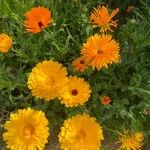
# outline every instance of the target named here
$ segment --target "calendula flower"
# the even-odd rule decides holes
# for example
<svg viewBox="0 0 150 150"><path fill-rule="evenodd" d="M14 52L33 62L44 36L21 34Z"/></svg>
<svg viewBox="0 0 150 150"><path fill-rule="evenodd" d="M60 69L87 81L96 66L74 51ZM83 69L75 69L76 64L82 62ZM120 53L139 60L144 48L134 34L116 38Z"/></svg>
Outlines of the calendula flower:
<svg viewBox="0 0 150 150"><path fill-rule="evenodd" d="M26 20L24 22L24 26L25 26L27 31L29 32L36 33L41 32L44 28L48 27L49 24L53 22L52 21L51 11L47 8L42 7L38 6L40 7L35 7L33 8L29 11L25 13Z"/></svg>
<svg viewBox="0 0 150 150"><path fill-rule="evenodd" d="M66 78L67 73L66 68L62 66L62 65L57 62L50 60L48 61L43 61L42 63L38 63L32 70L32 71L29 76L27 84L28 84L28 87L31 91L33 96L40 98L42 98L46 100L50 100L56 98L59 94L60 90L67 80L67 76Z"/></svg>
<svg viewBox="0 0 150 150"><path fill-rule="evenodd" d="M110 97L106 96L103 96L100 101L102 101L100 102L104 105L109 105L111 101Z"/></svg>
<svg viewBox="0 0 150 150"><path fill-rule="evenodd" d="M12 46L12 38L7 35L3 33L1 34L0 35L0 52L4 53L8 52L8 51Z"/></svg>
<svg viewBox="0 0 150 150"><path fill-rule="evenodd" d="M142 132L136 132L134 135L136 140L140 142L144 140L144 136Z"/></svg>
<svg viewBox="0 0 150 150"><path fill-rule="evenodd" d="M118 62L120 57L119 52L119 44L113 39L112 39L111 35L101 35L95 34L95 35L88 38L87 42L83 45L83 50L82 48L81 53L83 56L85 61L94 68L97 68L99 70L104 67L108 68L108 64L116 63Z"/></svg>
<svg viewBox="0 0 150 150"><path fill-rule="evenodd" d="M4 129L7 131L3 134L3 138L7 145L7 148L11 150L43 150L45 146L45 144L49 141L47 141L49 134L48 121L45 116L45 115L42 111L34 110L30 108L25 109L19 110L15 113L13 113L10 115L10 119L4 124Z"/></svg>
<svg viewBox="0 0 150 150"><path fill-rule="evenodd" d="M62 104L65 104L66 107L75 107L81 105L82 105L89 100L90 94L91 93L90 86L87 82L85 82L83 78L77 78L75 75L74 77L70 76L68 81L67 83L62 89L60 93L60 99Z"/></svg>
<svg viewBox="0 0 150 150"><path fill-rule="evenodd" d="M128 130L126 131L125 129L124 133L120 134L122 133L119 133L120 135L118 143L121 143L121 145L119 149L120 150L141 150L142 146L142 142L144 138L144 136L142 132L131 133L130 134Z"/></svg>
<svg viewBox="0 0 150 150"><path fill-rule="evenodd" d="M103 137L102 129L101 125L96 122L95 118L91 117L87 114L78 114L64 121L64 123L59 134L59 138L60 146L62 150L99 150L101 146L101 140L105 139Z"/></svg>
<svg viewBox="0 0 150 150"><path fill-rule="evenodd" d="M114 31L110 28L113 27L117 27L117 21L113 21L112 19L119 11L119 9L118 8L114 10L110 15L108 9L108 8L104 6L98 6L96 9L95 7L92 13L91 12L91 16L90 18L91 22L95 25L97 25L101 27L101 31L100 29L101 32L106 32L107 30L112 31Z"/></svg>
<svg viewBox="0 0 150 150"><path fill-rule="evenodd" d="M78 58L74 60L72 64L73 64L73 69L76 71L84 72L88 67L88 66L83 57L78 57Z"/></svg>

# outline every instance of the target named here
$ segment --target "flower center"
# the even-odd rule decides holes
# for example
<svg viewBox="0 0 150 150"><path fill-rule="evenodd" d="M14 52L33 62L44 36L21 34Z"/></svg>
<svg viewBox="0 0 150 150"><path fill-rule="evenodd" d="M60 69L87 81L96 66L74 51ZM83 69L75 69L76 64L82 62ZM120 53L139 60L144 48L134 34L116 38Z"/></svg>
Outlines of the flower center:
<svg viewBox="0 0 150 150"><path fill-rule="evenodd" d="M72 95L75 96L79 93L78 92L76 89L73 89L71 92Z"/></svg>
<svg viewBox="0 0 150 150"><path fill-rule="evenodd" d="M24 137L28 139L33 135L34 131L34 129L32 125L29 125L25 126L25 127L23 131L24 133Z"/></svg>
<svg viewBox="0 0 150 150"><path fill-rule="evenodd" d="M131 136L130 138L126 139L125 144L129 146L130 146L134 145L135 141Z"/></svg>
<svg viewBox="0 0 150 150"><path fill-rule="evenodd" d="M53 84L54 86L55 81L56 80L52 77L47 77L45 81L45 83L52 86Z"/></svg>
<svg viewBox="0 0 150 150"><path fill-rule="evenodd" d="M80 60L80 64L84 64L85 63L84 60Z"/></svg>
<svg viewBox="0 0 150 150"><path fill-rule="evenodd" d="M43 25L44 24L40 21L38 22L38 26L41 28Z"/></svg>
<svg viewBox="0 0 150 150"><path fill-rule="evenodd" d="M81 128L78 132L77 130L76 137L79 141L80 140L84 140L84 139L86 135L85 133Z"/></svg>
<svg viewBox="0 0 150 150"><path fill-rule="evenodd" d="M97 52L99 54L103 54L103 51L100 49L98 49Z"/></svg>

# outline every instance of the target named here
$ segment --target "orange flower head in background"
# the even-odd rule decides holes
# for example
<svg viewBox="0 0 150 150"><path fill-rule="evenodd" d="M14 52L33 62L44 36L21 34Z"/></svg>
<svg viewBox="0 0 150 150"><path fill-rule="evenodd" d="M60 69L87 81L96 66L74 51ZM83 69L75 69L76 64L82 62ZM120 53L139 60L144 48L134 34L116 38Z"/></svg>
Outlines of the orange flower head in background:
<svg viewBox="0 0 150 150"><path fill-rule="evenodd" d="M113 21L112 18L119 12L119 8L115 9L110 15L109 12L109 11L107 7L103 6L98 6L98 8L94 8L93 13L92 11L90 19L91 21L94 25L97 25L101 27L101 31L100 29L101 32L106 32L107 30L112 31L114 31L110 28L113 27L117 27L117 23L116 22L118 21Z"/></svg>
<svg viewBox="0 0 150 150"><path fill-rule="evenodd" d="M121 143L121 145L119 149L120 150L141 150L142 148L143 143L142 142L144 138L144 136L142 132L131 133L130 134L128 130L124 130L124 131L123 133L119 133L120 136L118 142L116 143Z"/></svg>
<svg viewBox="0 0 150 150"><path fill-rule="evenodd" d="M101 141L104 139L103 135L103 131L102 126L98 123L97 122L95 118L91 117L87 114L78 114L66 120L65 120L58 137L59 137L60 147L63 150L100 150L102 143L101 145Z"/></svg>
<svg viewBox="0 0 150 150"><path fill-rule="evenodd" d="M0 52L4 53L8 52L8 51L12 46L12 38L7 35L3 33L4 34L0 34Z"/></svg>
<svg viewBox="0 0 150 150"><path fill-rule="evenodd" d="M101 35L95 34L95 35L88 38L86 44L85 42L81 51L81 55L85 58L84 59L88 64L89 65L99 70L104 67L108 68L108 64L117 63L118 63L120 58L119 51L119 44L113 39L112 39L111 35L104 35L106 34Z"/></svg>
<svg viewBox="0 0 150 150"><path fill-rule="evenodd" d="M103 98L102 96L101 103L101 104L105 105L109 105L111 101L110 97L106 96L104 96Z"/></svg>
<svg viewBox="0 0 150 150"><path fill-rule="evenodd" d="M48 125L49 123L46 117L45 116L44 112L43 112L39 110L35 110L30 108L20 109L17 112L13 113L10 114L10 118L4 125L4 129L6 130L3 135L3 138L6 143L8 149L13 150L43 150L45 146L46 143L48 143L49 131Z"/></svg>
<svg viewBox="0 0 150 150"><path fill-rule="evenodd" d="M43 29L47 27L48 27L49 24L53 22L52 21L51 11L47 8L42 7L38 6L40 7L35 7L33 8L29 11L25 13L26 20L24 21L24 25L26 28L27 32L36 33L43 31L41 30Z"/></svg>
<svg viewBox="0 0 150 150"><path fill-rule="evenodd" d="M72 62L74 71L78 71L83 72L88 68L88 66L83 57L79 57Z"/></svg>

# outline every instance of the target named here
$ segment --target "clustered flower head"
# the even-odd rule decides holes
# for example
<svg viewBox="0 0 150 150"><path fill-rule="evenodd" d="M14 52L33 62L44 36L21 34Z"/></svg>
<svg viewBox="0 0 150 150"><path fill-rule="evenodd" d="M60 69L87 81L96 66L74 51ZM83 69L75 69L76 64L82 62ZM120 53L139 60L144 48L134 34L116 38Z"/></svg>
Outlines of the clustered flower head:
<svg viewBox="0 0 150 150"><path fill-rule="evenodd" d="M66 74L67 76L67 71L65 67L62 66L62 64L60 64L57 62L51 60L47 61L46 60L42 62L37 64L32 70L32 71L29 76L28 81L27 83L29 88L31 91L33 96L37 97L42 99L42 98L46 100L52 100L58 96L61 88L63 87L67 80Z"/></svg>
<svg viewBox="0 0 150 150"><path fill-rule="evenodd" d="M45 116L44 112L36 110L29 108L25 109L19 109L16 113L12 113L10 116L10 118L4 125L5 133L3 134L3 138L7 145L7 148L11 150L34 150L38 149L39 150L43 150L45 146L45 145L48 141L49 134L48 121L46 117Z"/></svg>
<svg viewBox="0 0 150 150"><path fill-rule="evenodd" d="M64 123L59 134L59 138L60 146L62 150L99 150L101 146L101 140L105 139L103 137L102 128L99 123L96 122L95 118L91 117L87 114L78 114L64 121Z"/></svg>
<svg viewBox="0 0 150 150"><path fill-rule="evenodd" d="M121 145L119 149L120 150L141 150L143 144L142 143L143 139L144 141L144 136L142 132L139 132L131 133L127 130L123 130L125 131L123 133L119 133L120 137L119 138L118 143L122 144Z"/></svg>
<svg viewBox="0 0 150 150"><path fill-rule="evenodd" d="M27 32L36 33L41 32L44 28L48 27L49 24L52 23L52 19L51 12L48 8L46 8L39 6L40 7L35 7L33 8L29 11L25 13L26 20L24 21L24 25L26 28Z"/></svg>
<svg viewBox="0 0 150 150"><path fill-rule="evenodd" d="M0 35L0 52L4 53L8 52L8 51L12 46L12 38L7 35L3 33L1 34Z"/></svg>
<svg viewBox="0 0 150 150"><path fill-rule="evenodd" d="M114 31L110 28L113 27L117 27L117 21L113 21L112 18L119 12L119 8L116 9L110 14L109 15L109 11L107 7L103 6L99 6L96 8L94 8L93 13L92 11L90 19L93 24L96 25L100 26L101 28L100 32L105 33L103 32L107 32L107 30L112 31Z"/></svg>
<svg viewBox="0 0 150 150"><path fill-rule="evenodd" d="M90 89L90 85L86 82L85 82L83 78L79 78L76 76L70 76L67 84L62 89L60 95L60 99L62 104L65 104L65 106L70 107L74 107L80 105L82 105L89 99L91 91Z"/></svg>
<svg viewBox="0 0 150 150"><path fill-rule="evenodd" d="M81 49L81 54L84 58L84 59L89 65L98 70L99 70L104 67L107 68L108 66L108 64L116 63L118 62L120 57L119 52L119 45L114 39L113 40L111 35L104 35L106 34L101 35L95 34L95 35L88 38L86 43L83 46L82 51Z"/></svg>

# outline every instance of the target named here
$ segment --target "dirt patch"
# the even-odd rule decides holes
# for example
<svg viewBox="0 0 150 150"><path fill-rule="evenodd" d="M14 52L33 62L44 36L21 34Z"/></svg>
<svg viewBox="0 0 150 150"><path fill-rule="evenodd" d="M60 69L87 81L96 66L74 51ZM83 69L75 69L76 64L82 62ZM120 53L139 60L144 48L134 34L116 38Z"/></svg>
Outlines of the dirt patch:
<svg viewBox="0 0 150 150"><path fill-rule="evenodd" d="M53 129L55 130L52 130L49 140L49 142L46 146L45 150L60 150L59 146L60 148L58 138L59 130L57 129Z"/></svg>
<svg viewBox="0 0 150 150"><path fill-rule="evenodd" d="M142 149L143 150L150 150L150 142L146 144L145 144Z"/></svg>

